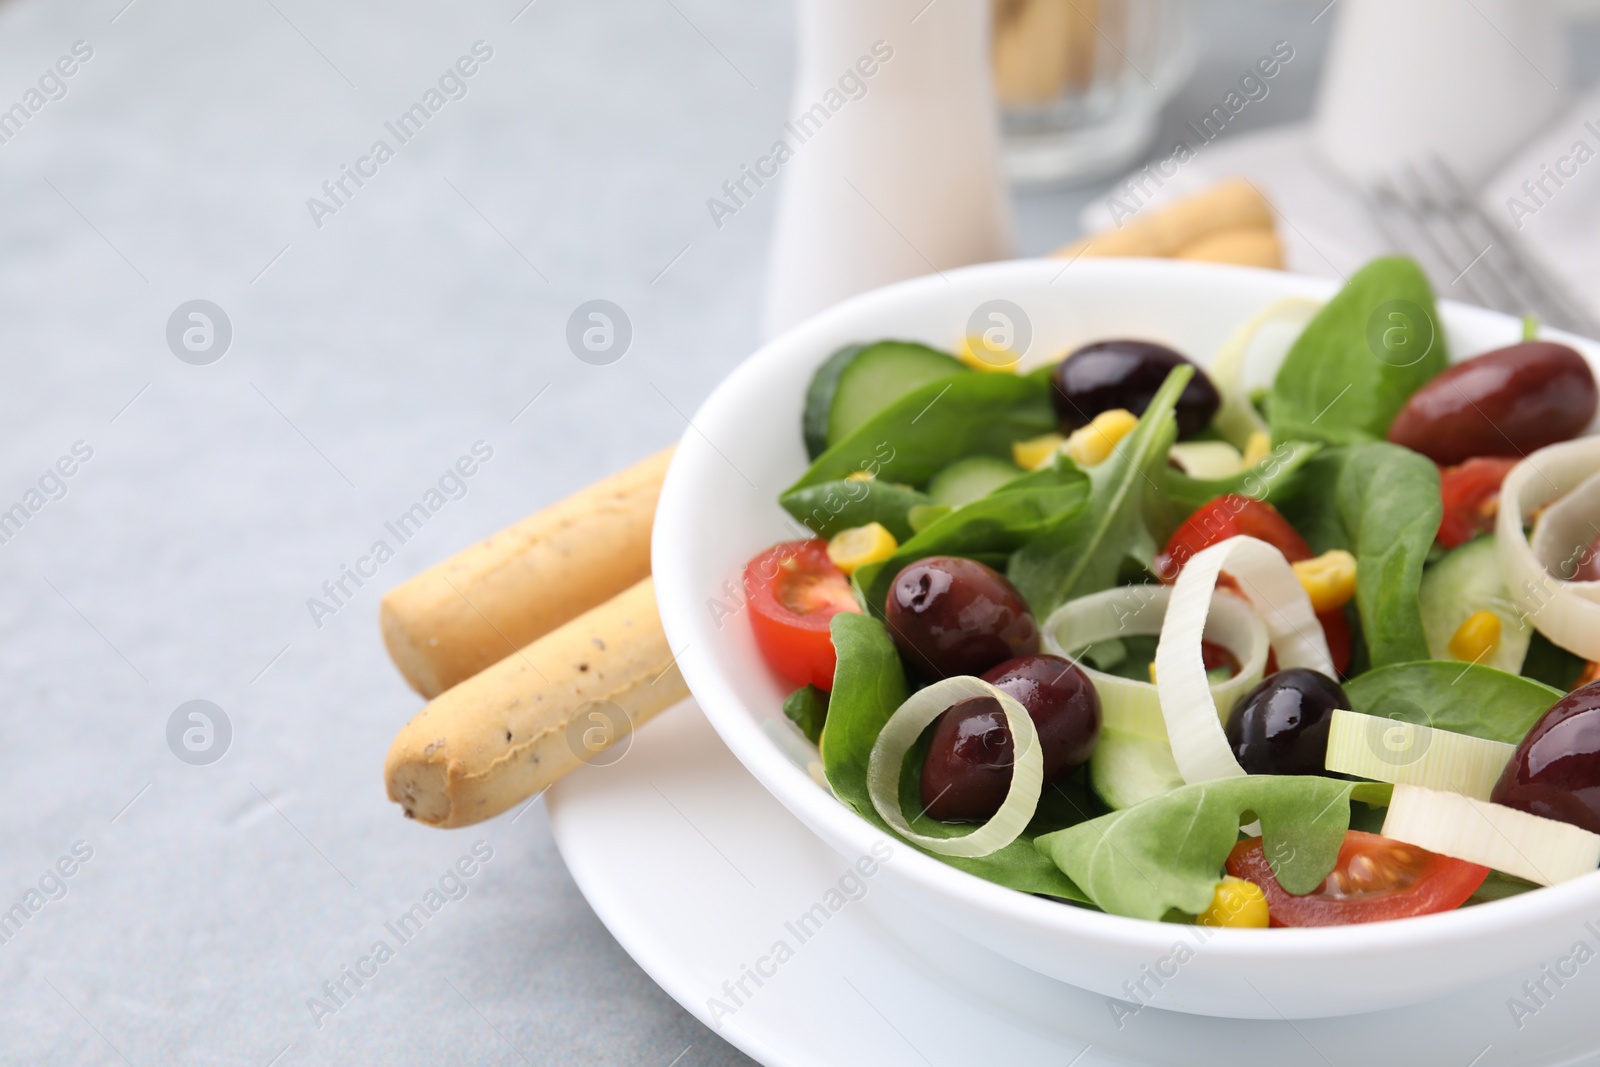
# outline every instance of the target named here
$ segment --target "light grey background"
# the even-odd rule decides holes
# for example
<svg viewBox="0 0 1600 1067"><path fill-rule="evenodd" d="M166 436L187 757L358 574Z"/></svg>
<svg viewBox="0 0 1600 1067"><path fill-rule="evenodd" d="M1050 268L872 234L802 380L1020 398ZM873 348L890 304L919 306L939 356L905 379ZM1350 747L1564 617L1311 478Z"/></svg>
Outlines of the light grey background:
<svg viewBox="0 0 1600 1067"><path fill-rule="evenodd" d="M0 908L9 907L80 840L94 855L0 952L0 1061L19 1064L629 1063L698 1065L748 1062L670 1001L623 953L584 903L555 853L541 806L466 831L436 832L405 822L383 796L380 765L392 734L421 704L390 668L374 624L380 591L458 548L671 441L713 385L753 348L773 190L717 231L703 203L785 118L791 51L789 6L673 0L340 3L8 0L0 5L0 109L81 39L94 55L0 153L1 511L80 440L94 455L1 551ZM1217 96L1277 37L1291 39L1301 56L1239 130L1305 114L1331 14L1311 26L1317 4L1203 4L1211 46L1168 117L1170 129ZM468 88L317 229L305 203L479 39L494 49ZM318 1030L305 1004L480 840L494 852L455 901ZM494 456L381 572L317 627L306 604L480 440ZM611 367L580 363L563 342L569 312L595 297L620 303L635 328L631 351ZM231 350L209 367L180 363L164 340L171 311L197 297L220 304L234 327ZM232 721L232 749L212 766L186 766L166 746L168 716L190 699L214 700ZM1021 195L1020 249L1041 251L1071 238L1087 191Z"/></svg>

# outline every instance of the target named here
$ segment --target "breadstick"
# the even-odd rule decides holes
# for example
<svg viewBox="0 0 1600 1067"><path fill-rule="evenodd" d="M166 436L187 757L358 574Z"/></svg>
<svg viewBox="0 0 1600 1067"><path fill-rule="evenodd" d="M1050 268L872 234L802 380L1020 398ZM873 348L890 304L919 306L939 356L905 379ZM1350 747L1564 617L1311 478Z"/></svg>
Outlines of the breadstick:
<svg viewBox="0 0 1600 1067"><path fill-rule="evenodd" d="M1058 250L1054 255L1062 257L1091 256L1132 256L1171 257L1186 247L1215 232L1239 228L1273 229L1274 221L1271 206L1250 182L1240 178L1225 181L1207 190L1135 219L1120 228L1101 231Z"/></svg>
<svg viewBox="0 0 1600 1067"><path fill-rule="evenodd" d="M1236 228L1217 232L1202 238L1180 250L1173 258L1279 269L1283 269L1282 242L1274 231L1254 228Z"/></svg>
<svg viewBox="0 0 1600 1067"><path fill-rule="evenodd" d="M389 654L409 684L422 695L431 699L649 575L649 538L656 503L672 450L668 449L569 497L463 551L392 589L380 604L380 626Z"/></svg>
<svg viewBox="0 0 1600 1067"><path fill-rule="evenodd" d="M625 733L689 695L660 622L651 578L646 578L619 595L572 620L434 699L400 731L389 751L385 769L388 797L403 806L406 816L442 829L469 825L497 815L552 784Z"/></svg>

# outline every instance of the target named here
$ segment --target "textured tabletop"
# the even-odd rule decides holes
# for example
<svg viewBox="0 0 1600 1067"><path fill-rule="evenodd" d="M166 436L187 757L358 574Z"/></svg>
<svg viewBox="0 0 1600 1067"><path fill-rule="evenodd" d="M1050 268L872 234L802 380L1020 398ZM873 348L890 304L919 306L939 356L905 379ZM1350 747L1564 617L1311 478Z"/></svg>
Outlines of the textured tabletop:
<svg viewBox="0 0 1600 1067"><path fill-rule="evenodd" d="M475 828L440 833L406 822L382 794L381 763L392 734L421 704L390 668L374 624L381 590L456 549L675 439L692 410L757 341L757 297L775 196L715 227L704 202L785 118L792 47L788 6L685 0L423 2L0 1L0 442L0 672L5 689L0 815L0 1010L0 1062L22 1064L633 1063L688 1066L748 1062L663 995L605 932L560 864L539 804ZM1292 32L1308 58L1246 124L1282 122L1306 112L1325 26L1295 4L1213 5L1213 42L1181 99L1210 99L1276 38ZM634 332L625 359L600 367L573 358L564 334L574 308L599 297L624 307ZM1018 214L1021 249L1039 251L1070 238L1087 192L1025 194ZM402 942L383 925L434 892L441 905L427 926ZM385 524L421 501L430 517L401 542ZM205 701L212 734L182 738L189 727L187 701ZM449 472L477 450L470 479Z"/></svg>

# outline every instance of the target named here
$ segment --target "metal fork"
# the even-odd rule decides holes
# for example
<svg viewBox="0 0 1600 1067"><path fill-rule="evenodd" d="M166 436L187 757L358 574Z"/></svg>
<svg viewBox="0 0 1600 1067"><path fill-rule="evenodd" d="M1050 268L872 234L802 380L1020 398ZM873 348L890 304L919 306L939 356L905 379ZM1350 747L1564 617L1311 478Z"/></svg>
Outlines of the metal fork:
<svg viewBox="0 0 1600 1067"><path fill-rule="evenodd" d="M1459 179L1438 157L1403 167L1365 193L1367 207L1390 242L1422 262L1442 294L1515 315L1534 314L1541 323L1590 337L1600 337L1600 323L1526 252L1518 239L1489 215Z"/></svg>

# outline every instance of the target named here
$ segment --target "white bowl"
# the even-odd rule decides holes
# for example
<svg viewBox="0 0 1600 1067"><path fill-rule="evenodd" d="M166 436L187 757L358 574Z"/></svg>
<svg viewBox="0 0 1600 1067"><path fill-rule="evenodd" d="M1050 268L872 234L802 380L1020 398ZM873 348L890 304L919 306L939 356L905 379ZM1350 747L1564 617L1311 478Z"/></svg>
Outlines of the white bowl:
<svg viewBox="0 0 1600 1067"><path fill-rule="evenodd" d="M804 394L814 369L842 344L886 338L915 339L947 350L966 332L968 316L984 301L1003 297L1023 307L1034 329L1027 362L1038 362L1088 341L1123 335L1161 340L1203 364L1244 320L1281 297L1330 297L1334 282L1266 271L1152 260L1085 260L1065 269L1060 261L1021 261L975 267L902 283L843 302L770 342L739 366L702 406L681 442L661 494L653 535L653 572L662 620L686 681L704 712L733 753L782 804L849 861L868 854L883 834L833 798L808 775L780 706L788 688L765 667L740 608L742 566L757 551L797 533L775 498L807 468L799 427ZM1339 928L1210 931L1108 915L1013 891L964 873L898 842L878 878L908 905L978 943L1054 978L1122 1000L1201 1014L1244 1018L1313 1017L1348 1014L1415 1003L1568 955L1577 941L1593 937L1585 921L1600 915L1600 873L1507 900L1427 917ZM1518 341L1519 321L1481 309L1446 302L1439 308L1454 359ZM1597 364L1600 345L1552 332Z"/></svg>

